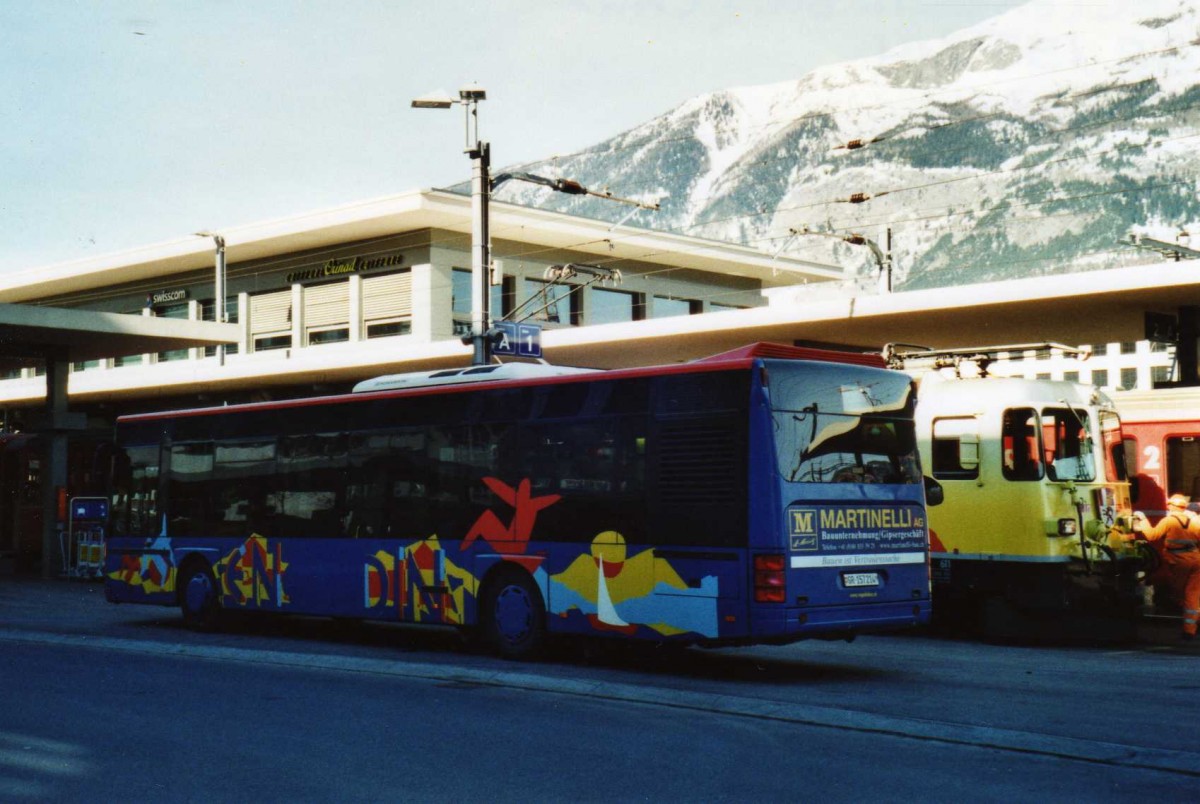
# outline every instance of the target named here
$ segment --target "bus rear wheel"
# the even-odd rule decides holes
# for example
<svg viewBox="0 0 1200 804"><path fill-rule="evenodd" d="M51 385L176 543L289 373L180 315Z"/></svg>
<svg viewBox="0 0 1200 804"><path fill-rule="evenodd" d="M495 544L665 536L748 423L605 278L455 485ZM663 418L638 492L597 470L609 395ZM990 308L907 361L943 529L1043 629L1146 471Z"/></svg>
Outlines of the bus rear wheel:
<svg viewBox="0 0 1200 804"><path fill-rule="evenodd" d="M486 584L480 602L480 630L483 641L507 659L526 660L536 657L544 646L546 634L546 612L541 593L528 574L516 569L500 568Z"/></svg>
<svg viewBox="0 0 1200 804"><path fill-rule="evenodd" d="M179 599L184 625L193 630L207 632L216 630L220 622L221 609L217 594L216 580L211 569L206 563L195 562L185 566L180 576Z"/></svg>

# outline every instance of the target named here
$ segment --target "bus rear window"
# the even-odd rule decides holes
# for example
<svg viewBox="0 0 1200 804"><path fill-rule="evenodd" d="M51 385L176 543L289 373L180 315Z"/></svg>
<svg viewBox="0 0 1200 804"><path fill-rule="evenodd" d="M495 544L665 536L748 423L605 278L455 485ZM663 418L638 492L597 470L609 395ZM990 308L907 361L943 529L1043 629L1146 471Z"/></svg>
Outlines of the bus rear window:
<svg viewBox="0 0 1200 804"><path fill-rule="evenodd" d="M904 375L873 369L852 370L845 365L770 362L769 379L779 472L789 482L824 483L876 483L905 484L921 482L912 414L916 403L910 378Z"/></svg>
<svg viewBox="0 0 1200 804"><path fill-rule="evenodd" d="M780 472L788 482L822 483L867 483L910 484L921 480L916 450L915 429L912 421L808 412L776 414L776 436Z"/></svg>

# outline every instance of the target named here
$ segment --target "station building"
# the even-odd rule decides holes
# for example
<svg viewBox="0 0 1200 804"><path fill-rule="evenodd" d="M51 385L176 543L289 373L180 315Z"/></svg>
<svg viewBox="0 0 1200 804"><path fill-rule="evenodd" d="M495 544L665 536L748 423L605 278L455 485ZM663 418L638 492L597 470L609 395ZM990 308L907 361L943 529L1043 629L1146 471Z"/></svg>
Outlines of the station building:
<svg viewBox="0 0 1200 804"><path fill-rule="evenodd" d="M356 382L379 374L466 365L471 353L460 337L469 330L471 311L471 199L451 192L425 190L281 220L223 230L226 321L236 324L237 340L222 349L213 346L124 355L74 362L67 385L72 406L105 427L119 413L282 398L348 390ZM573 344L571 363L603 367L614 326L767 306L766 289L810 283L838 283L845 278L837 267L767 255L750 248L627 227L501 203L490 204L494 273L490 301L492 317L539 323L549 344ZM205 235L0 278L0 301L162 318L214 321L217 310L214 239ZM23 410L38 405L46 391L43 367L10 359L0 374L0 404L8 430L20 424ZM626 358L656 363L654 353Z"/></svg>
<svg viewBox="0 0 1200 804"><path fill-rule="evenodd" d="M472 315L472 199L446 191L424 190L178 240L0 277L0 571L14 566L51 576L75 559L54 522L57 495L101 494L97 461L111 442L113 423L121 414L262 401L347 392L356 382L381 375L470 365L473 349L462 342ZM767 306L764 290L806 283L837 283L845 277L837 267L764 254L754 249L493 202L489 206L493 273L490 300L492 318L538 323L549 362L593 367L659 363L681 358L659 347L623 348L615 342L632 323L650 331L675 318L708 318ZM78 346L81 338L101 339L102 332L73 329L75 318L103 324L107 341L144 347L131 353ZM219 292L223 296L226 325L213 324L218 318ZM51 400L68 401L70 410L54 410ZM212 343L217 329L228 343Z"/></svg>
<svg viewBox="0 0 1200 804"><path fill-rule="evenodd" d="M340 393L364 379L394 373L467 366L473 350L461 340L471 319L471 198L446 191L422 190L275 221L231 228L128 251L0 277L0 571L8 555L52 555L54 491L87 488L91 454L111 439L113 422L121 414ZM1053 277L904 293L881 293L875 280L829 265L763 253L755 249L500 203L491 203L492 318L539 323L546 360L555 364L599 368L663 364L713 354L758 340L876 351L889 342L978 346L1048 340L1092 345L1093 357L1083 362L1045 350L1010 351L992 366L995 373L1077 380L1105 387L1146 388L1171 376L1172 354L1158 345L1136 341L1144 311L1200 310L1200 286L1187 263L1098 272L1075 284ZM64 319L82 313L105 322L111 341L68 351L82 356L64 371L63 360L29 359L8 324L40 310L44 332L59 325L59 346L72 335ZM45 410L50 399L69 398L71 426L61 411ZM226 325L208 323L218 319L218 284L222 286ZM156 347L113 353L108 342ZM83 459L65 457L67 437ZM32 442L41 436L57 445L45 450ZM224 243L224 260L215 259L216 238Z"/></svg>
<svg viewBox="0 0 1200 804"><path fill-rule="evenodd" d="M73 363L68 383L71 405L105 428L120 413L347 391L357 381L381 374L465 365L471 356L460 337L469 330L471 310L471 200L447 191L422 190L291 218L225 229L225 318L236 325L237 339L224 348L209 346L99 358ZM703 353L703 333L728 329L731 317L707 314L762 308L760 319L787 318L800 302L877 294L871 282L859 284L836 266L770 255L740 246L630 227L494 202L490 206L494 275L491 290L491 316L540 324L550 361L601 368L669 362ZM0 302L198 321L216 320L214 241L206 235L0 277ZM1062 355L1012 351L993 364L995 373L1080 381L1107 388L1146 389L1171 377L1172 356L1163 345L1125 340L1090 344L1093 356L1083 363ZM24 410L38 405L45 395L44 367L11 359L0 365L0 429L19 429ZM879 348L882 343L849 340L830 327L806 343ZM675 331L689 333L690 348L674 354L669 347ZM651 339L658 321L669 337ZM727 341L713 337L713 352L726 348ZM687 316L696 323L681 329L677 318Z"/></svg>

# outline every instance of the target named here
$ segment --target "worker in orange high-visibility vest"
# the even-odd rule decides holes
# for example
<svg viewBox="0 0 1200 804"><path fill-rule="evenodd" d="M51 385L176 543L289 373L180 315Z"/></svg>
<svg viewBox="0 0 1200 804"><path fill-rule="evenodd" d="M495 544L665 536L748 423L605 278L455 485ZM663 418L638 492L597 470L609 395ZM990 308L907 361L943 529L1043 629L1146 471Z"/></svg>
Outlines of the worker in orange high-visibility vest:
<svg viewBox="0 0 1200 804"><path fill-rule="evenodd" d="M1134 528L1139 538L1151 543L1157 548L1163 563L1158 575L1163 578L1167 589L1183 609L1183 623L1182 638L1188 640L1195 639L1200 618L1200 517L1188 510L1189 498L1181 494L1173 494L1167 501L1167 514L1156 526L1150 526L1144 515L1139 512L1134 517Z"/></svg>

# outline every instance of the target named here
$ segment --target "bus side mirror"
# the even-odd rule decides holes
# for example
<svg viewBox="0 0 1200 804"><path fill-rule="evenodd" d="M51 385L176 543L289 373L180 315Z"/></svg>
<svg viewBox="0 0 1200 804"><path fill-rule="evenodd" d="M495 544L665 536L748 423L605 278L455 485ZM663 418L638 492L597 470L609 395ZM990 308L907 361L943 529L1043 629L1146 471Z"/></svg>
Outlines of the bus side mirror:
<svg viewBox="0 0 1200 804"><path fill-rule="evenodd" d="M924 483L926 502L926 506L936 506L944 503L944 490L940 483L933 478L927 475L923 477Z"/></svg>
<svg viewBox="0 0 1200 804"><path fill-rule="evenodd" d="M964 433L960 436L959 445L959 456L958 461L961 468L965 470L976 470L979 465L979 437L975 434Z"/></svg>

